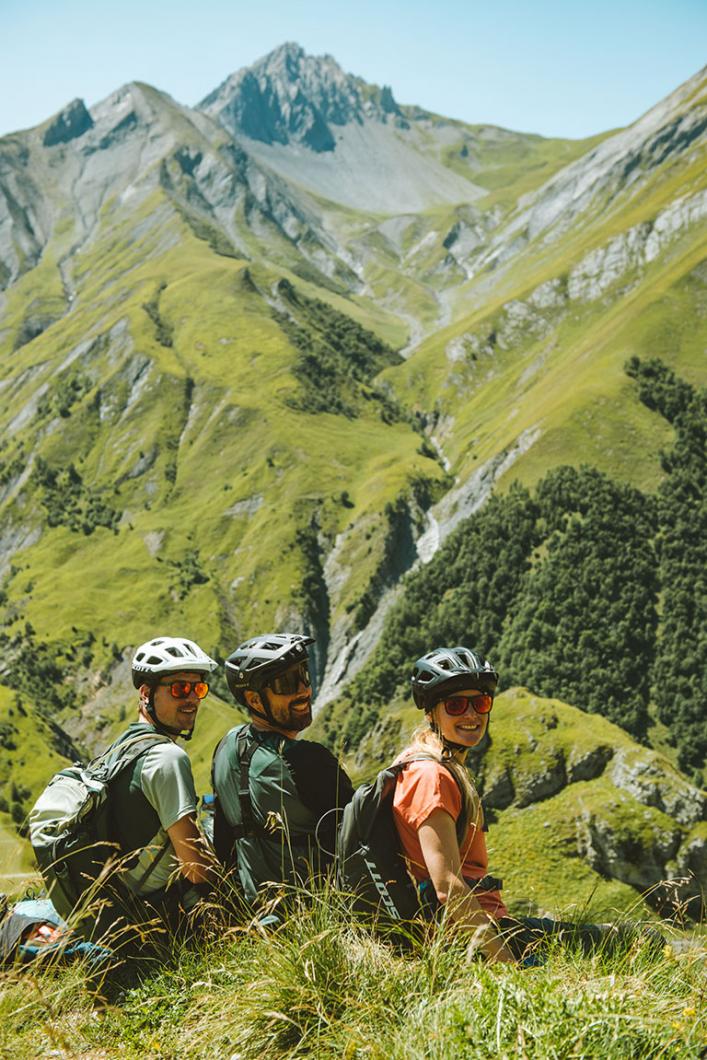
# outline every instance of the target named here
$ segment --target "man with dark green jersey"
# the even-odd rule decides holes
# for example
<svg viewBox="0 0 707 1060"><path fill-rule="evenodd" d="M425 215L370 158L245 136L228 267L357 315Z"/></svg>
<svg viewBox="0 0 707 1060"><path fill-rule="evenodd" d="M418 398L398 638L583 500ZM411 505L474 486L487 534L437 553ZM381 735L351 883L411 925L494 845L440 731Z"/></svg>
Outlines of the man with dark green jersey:
<svg viewBox="0 0 707 1060"><path fill-rule="evenodd" d="M322 744L297 738L311 723L312 686L309 673L307 647L314 639L300 634L267 634L247 640L225 661L228 685L237 702L248 710L251 722L232 729L221 741L213 757L212 776L215 796L214 843L217 856L228 867L236 867L246 898L252 902L266 884L300 882L327 869L333 855L337 813L351 798L353 791L350 780L333 755Z"/></svg>

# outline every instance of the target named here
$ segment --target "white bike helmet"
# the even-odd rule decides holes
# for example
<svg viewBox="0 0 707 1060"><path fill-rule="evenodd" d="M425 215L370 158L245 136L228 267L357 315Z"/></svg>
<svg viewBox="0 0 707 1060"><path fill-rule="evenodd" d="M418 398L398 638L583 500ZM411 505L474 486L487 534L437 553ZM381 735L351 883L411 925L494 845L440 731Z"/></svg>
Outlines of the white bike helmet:
<svg viewBox="0 0 707 1060"><path fill-rule="evenodd" d="M218 668L218 663L207 655L196 643L185 638L159 637L142 644L136 651L132 663L132 678L135 689L144 684L152 684L161 674L179 671L190 671L202 673L212 672Z"/></svg>
<svg viewBox="0 0 707 1060"><path fill-rule="evenodd" d="M192 731L181 732L159 721L155 710L154 699L159 676L166 673L183 671L202 673L210 673L218 668L218 663L207 655L196 643L185 638L158 637L141 645L136 651L132 663L132 679L136 689L147 683L150 687L146 708L157 731L171 736L182 735L185 740L191 739Z"/></svg>

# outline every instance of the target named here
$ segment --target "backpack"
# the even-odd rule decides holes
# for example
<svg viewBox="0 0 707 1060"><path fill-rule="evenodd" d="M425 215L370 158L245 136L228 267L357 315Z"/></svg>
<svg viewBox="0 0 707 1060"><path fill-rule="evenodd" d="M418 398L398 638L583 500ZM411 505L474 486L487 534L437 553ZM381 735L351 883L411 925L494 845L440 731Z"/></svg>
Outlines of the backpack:
<svg viewBox="0 0 707 1060"><path fill-rule="evenodd" d="M430 760L438 761L429 755L420 755L402 762L396 763L381 771L372 783L360 786L344 809L337 836L337 883L340 889L353 898L353 908L378 918L382 915L393 921L412 920L424 914L416 882L409 872L393 816L393 797L397 778L410 762ZM467 824L460 817L457 822L457 838L461 843Z"/></svg>
<svg viewBox="0 0 707 1060"><path fill-rule="evenodd" d="M247 900L253 902L263 887L272 882L292 882L308 876L312 865L322 863L322 854L317 848L316 833L318 818L302 801L288 766L282 762L282 750L287 741L283 736L275 747L267 737L278 734L256 735L247 723L229 731L217 745L212 762L212 787L216 794L217 818L222 817L228 828L228 842L233 844L229 852L221 847L216 822L214 836L217 855L227 864L235 864L240 882ZM259 752L256 768L252 769L253 758Z"/></svg>
<svg viewBox="0 0 707 1060"><path fill-rule="evenodd" d="M169 739L149 730L143 734L115 743L86 766L77 763L56 773L36 802L29 814L30 841L51 901L59 914L66 919L74 911L83 897L93 894L100 878L105 875L108 867L122 852L110 833L108 809L109 792L112 781L152 747ZM167 843L140 882L140 886L169 848Z"/></svg>
<svg viewBox="0 0 707 1060"><path fill-rule="evenodd" d="M4 969L15 962L24 963L37 959L49 960L52 965L78 959L86 960L93 970L108 962L112 952L105 947L81 940L68 926L48 899L24 899L14 904L5 914L0 924L0 968Z"/></svg>

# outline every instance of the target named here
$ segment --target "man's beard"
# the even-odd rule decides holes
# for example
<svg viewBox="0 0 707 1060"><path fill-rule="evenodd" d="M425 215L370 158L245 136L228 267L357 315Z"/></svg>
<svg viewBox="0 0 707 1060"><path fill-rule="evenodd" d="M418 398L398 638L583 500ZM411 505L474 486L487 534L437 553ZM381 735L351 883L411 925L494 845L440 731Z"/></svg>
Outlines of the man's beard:
<svg viewBox="0 0 707 1060"><path fill-rule="evenodd" d="M291 730L300 731L308 727L312 723L311 701L311 697L300 697L289 704L288 711L289 719L288 726ZM307 711L296 711L292 709L306 703L310 706Z"/></svg>

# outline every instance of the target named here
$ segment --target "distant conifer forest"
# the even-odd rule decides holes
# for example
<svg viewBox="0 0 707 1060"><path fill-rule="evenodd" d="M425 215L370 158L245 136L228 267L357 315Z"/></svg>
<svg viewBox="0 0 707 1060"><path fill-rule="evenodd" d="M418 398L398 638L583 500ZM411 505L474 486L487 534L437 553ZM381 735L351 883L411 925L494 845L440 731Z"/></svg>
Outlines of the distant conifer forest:
<svg viewBox="0 0 707 1060"><path fill-rule="evenodd" d="M532 493L515 483L505 495L495 497L454 531L430 563L408 574L402 597L392 609L372 661L344 693L341 703L367 704L363 710L346 710L345 747L353 748L378 715L380 706L401 689L411 661L435 645L471 644L488 655L501 673L501 687L524 684L542 696L557 697L607 717L644 743L654 719L666 726L680 767L699 783L707 754L707 726L701 713L707 692L707 636L705 618L707 551L707 516L704 503L706 394L678 378L661 360L632 358L624 369L635 380L642 403L670 422L675 432L673 448L660 454L665 477L655 495L648 495L591 467L558 467L545 475Z"/></svg>

